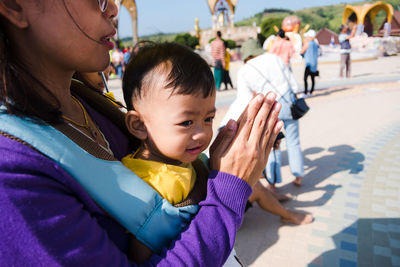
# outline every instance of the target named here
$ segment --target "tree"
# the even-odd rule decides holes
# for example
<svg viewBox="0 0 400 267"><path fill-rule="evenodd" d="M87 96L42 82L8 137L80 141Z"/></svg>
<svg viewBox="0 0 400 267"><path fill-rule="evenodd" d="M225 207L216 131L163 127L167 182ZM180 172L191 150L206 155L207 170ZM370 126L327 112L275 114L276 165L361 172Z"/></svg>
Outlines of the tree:
<svg viewBox="0 0 400 267"><path fill-rule="evenodd" d="M185 34L179 34L175 36L174 41L175 42L185 45L193 49L198 45L199 45L199 39L198 41L197 37L193 36L188 33L183 33Z"/></svg>
<svg viewBox="0 0 400 267"><path fill-rule="evenodd" d="M267 38L271 35L275 35L276 33L275 29L274 31L274 26L278 27L279 28L281 27L283 19L283 17L271 17L264 19L261 23L261 34L266 38Z"/></svg>

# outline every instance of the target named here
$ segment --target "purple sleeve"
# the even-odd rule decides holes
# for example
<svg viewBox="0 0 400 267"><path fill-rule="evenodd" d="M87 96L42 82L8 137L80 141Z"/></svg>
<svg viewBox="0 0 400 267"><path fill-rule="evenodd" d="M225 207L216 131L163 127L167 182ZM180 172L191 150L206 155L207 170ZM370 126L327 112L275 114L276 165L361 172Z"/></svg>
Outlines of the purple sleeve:
<svg viewBox="0 0 400 267"><path fill-rule="evenodd" d="M55 163L26 146L4 137L0 136L0 215L0 262L7 266L91 266L131 266L124 252L128 243L128 236L124 230L100 209L78 183ZM222 265L233 247L237 230L242 221L245 204L252 190L246 183L231 175L212 171L208 184L208 194L206 200L200 203L201 209L189 226L171 246L163 251L161 256L155 254L146 265L175 266L215 266Z"/></svg>
<svg viewBox="0 0 400 267"><path fill-rule="evenodd" d="M118 229L119 225L112 221L106 222L109 218L97 206L86 193L80 185L54 163L37 152L21 144L7 138L0 136L0 261L2 266L129 266L128 260L117 245L124 232ZM109 235L113 231L117 233L114 242ZM108 232L104 225L108 225Z"/></svg>

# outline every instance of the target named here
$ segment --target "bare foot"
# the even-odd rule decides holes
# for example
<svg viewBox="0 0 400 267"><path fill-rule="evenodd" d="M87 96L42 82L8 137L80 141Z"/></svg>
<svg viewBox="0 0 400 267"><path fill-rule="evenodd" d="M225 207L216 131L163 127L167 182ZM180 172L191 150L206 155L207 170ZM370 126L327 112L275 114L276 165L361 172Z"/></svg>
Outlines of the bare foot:
<svg viewBox="0 0 400 267"><path fill-rule="evenodd" d="M300 175L298 178L297 176L293 182L293 184L297 186L301 186L302 184L302 178Z"/></svg>
<svg viewBox="0 0 400 267"><path fill-rule="evenodd" d="M285 223L289 223L299 225L308 224L314 221L314 217L311 214L299 213L291 211L287 211L289 212L289 216L290 217L286 218L281 217L281 222Z"/></svg>

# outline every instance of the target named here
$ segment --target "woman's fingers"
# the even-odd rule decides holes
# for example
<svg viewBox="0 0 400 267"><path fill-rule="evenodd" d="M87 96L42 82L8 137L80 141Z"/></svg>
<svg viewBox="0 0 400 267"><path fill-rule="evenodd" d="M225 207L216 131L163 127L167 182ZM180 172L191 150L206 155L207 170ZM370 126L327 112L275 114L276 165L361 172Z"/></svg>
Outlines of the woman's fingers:
<svg viewBox="0 0 400 267"><path fill-rule="evenodd" d="M272 146L273 148L277 136L282 129L284 124L283 121L278 121L274 126L271 134L267 144L265 147L265 155L269 155L269 153L271 152ZM267 157L268 159L268 156Z"/></svg>
<svg viewBox="0 0 400 267"><path fill-rule="evenodd" d="M268 137L272 131L272 128L269 127L265 128L266 124L271 122L271 119L274 119L270 115L275 102L276 96L276 94L272 92L269 92L264 99L264 100L261 107L256 115L249 138L250 143L259 144L260 144L266 134ZM275 124L276 119L275 117L275 121L273 123ZM268 120L266 119L269 118Z"/></svg>
<svg viewBox="0 0 400 267"><path fill-rule="evenodd" d="M238 136L240 135L244 140L248 140L252 129L255 118L257 116L258 112L264 101L264 97L261 93L254 98L252 99L238 120L239 127L238 132Z"/></svg>
<svg viewBox="0 0 400 267"><path fill-rule="evenodd" d="M220 131L210 148L210 160L211 158L210 164L212 169L219 169L219 160L227 150L230 145L231 145L233 140L236 135L237 127L237 123L233 120L229 120L225 127Z"/></svg>
<svg viewBox="0 0 400 267"><path fill-rule="evenodd" d="M273 107L272 107L265 125L264 134L260 139L260 144L262 148L265 148L268 144L270 140L271 138L273 143L274 142L276 137L273 136L274 127L276 126L278 120L278 116L281 108L281 104L277 102L274 103Z"/></svg>

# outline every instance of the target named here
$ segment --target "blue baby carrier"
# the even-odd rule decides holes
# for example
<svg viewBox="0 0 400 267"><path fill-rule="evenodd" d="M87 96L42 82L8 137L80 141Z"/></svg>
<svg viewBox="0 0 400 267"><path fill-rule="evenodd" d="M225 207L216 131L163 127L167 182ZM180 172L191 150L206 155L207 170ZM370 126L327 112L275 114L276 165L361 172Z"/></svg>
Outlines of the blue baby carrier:
<svg viewBox="0 0 400 267"><path fill-rule="evenodd" d="M0 130L16 137L29 144L55 162L80 183L80 184L95 201L99 205L141 241L153 251L157 253L170 244L188 224L193 216L198 210L198 205L179 207L173 206L146 183L118 161L110 161L98 159L84 150L63 134L51 126L44 124L40 125L29 120L5 113L5 108L0 106Z"/></svg>

